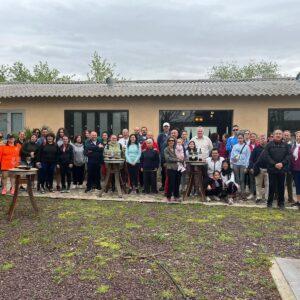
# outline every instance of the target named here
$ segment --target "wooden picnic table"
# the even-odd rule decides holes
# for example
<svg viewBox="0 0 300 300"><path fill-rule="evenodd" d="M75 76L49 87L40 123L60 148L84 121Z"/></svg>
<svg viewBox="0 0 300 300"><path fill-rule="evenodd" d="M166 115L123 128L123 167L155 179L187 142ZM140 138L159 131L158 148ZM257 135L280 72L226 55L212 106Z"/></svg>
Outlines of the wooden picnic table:
<svg viewBox="0 0 300 300"><path fill-rule="evenodd" d="M36 213L38 212L38 208L35 200L33 194L32 188L35 176L37 174L38 170L39 169L34 168L26 169L14 168L9 170L10 175L14 175L15 177L15 191L8 213L8 220L11 221L14 213L15 208L17 204L18 199L19 187L21 183L21 178L26 178L27 190L29 197L29 199L33 208Z"/></svg>
<svg viewBox="0 0 300 300"><path fill-rule="evenodd" d="M118 193L118 196L122 199L123 195L122 189L124 192L126 191L125 184L122 179L121 172L121 170L124 164L125 160L121 158L114 158L110 159L105 157L104 162L106 165L107 170L106 171L106 175L103 190L102 188L99 195L100 197L103 195L103 191L107 193L110 186L112 186L113 180L114 177L115 179L115 186Z"/></svg>
<svg viewBox="0 0 300 300"><path fill-rule="evenodd" d="M201 200L204 201L205 199L204 183L203 180L204 171L207 165L207 163L203 161L187 161L185 162L189 165L188 172L189 178L187 187L186 191L183 196L183 200L184 200L191 195L190 194L194 185L196 175L199 179L199 184L195 185L196 191L199 195Z"/></svg>

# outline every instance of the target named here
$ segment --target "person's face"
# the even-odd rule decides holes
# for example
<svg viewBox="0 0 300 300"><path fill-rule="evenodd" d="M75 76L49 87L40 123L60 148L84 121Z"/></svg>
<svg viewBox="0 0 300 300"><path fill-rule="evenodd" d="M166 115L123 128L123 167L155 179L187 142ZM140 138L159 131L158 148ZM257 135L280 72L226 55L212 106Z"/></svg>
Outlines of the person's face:
<svg viewBox="0 0 300 300"><path fill-rule="evenodd" d="M259 140L260 145L265 145L267 141L265 135L260 135Z"/></svg>
<svg viewBox="0 0 300 300"><path fill-rule="evenodd" d="M182 139L185 140L187 139L187 132L182 132Z"/></svg>
<svg viewBox="0 0 300 300"><path fill-rule="evenodd" d="M226 135L224 135L222 136L222 140L225 144L227 140Z"/></svg>
<svg viewBox="0 0 300 300"><path fill-rule="evenodd" d="M217 172L215 172L213 176L215 180L221 179L220 178L220 174Z"/></svg>
<svg viewBox="0 0 300 300"><path fill-rule="evenodd" d="M142 127L141 131L142 133L142 135L146 135L147 133L147 128L146 127Z"/></svg>
<svg viewBox="0 0 300 300"><path fill-rule="evenodd" d="M239 127L236 126L235 128L234 126L232 131L235 136L239 130Z"/></svg>
<svg viewBox="0 0 300 300"><path fill-rule="evenodd" d="M290 141L291 139L291 133L288 131L284 131L283 136L284 140L286 141Z"/></svg>
<svg viewBox="0 0 300 300"><path fill-rule="evenodd" d="M64 136L64 130L60 130L59 132L59 136L62 137Z"/></svg>
<svg viewBox="0 0 300 300"><path fill-rule="evenodd" d="M198 128L197 131L197 136L198 138L202 138L203 136L203 128Z"/></svg>
<svg viewBox="0 0 300 300"><path fill-rule="evenodd" d="M244 135L244 139L247 140L248 140L250 136L250 132L249 131L245 131Z"/></svg>
<svg viewBox="0 0 300 300"><path fill-rule="evenodd" d="M118 135L118 140L122 139L123 137L123 135Z"/></svg>
<svg viewBox="0 0 300 300"><path fill-rule="evenodd" d="M117 141L117 136L116 135L112 135L111 138L111 143L116 143Z"/></svg>
<svg viewBox="0 0 300 300"><path fill-rule="evenodd" d="M195 149L195 144L193 142L189 144L189 148L191 149Z"/></svg>
<svg viewBox="0 0 300 300"><path fill-rule="evenodd" d="M296 135L296 142L299 143L300 143L300 132L297 132Z"/></svg>
<svg viewBox="0 0 300 300"><path fill-rule="evenodd" d="M89 131L85 131L85 136L86 138L90 138L90 135Z"/></svg>
<svg viewBox="0 0 300 300"><path fill-rule="evenodd" d="M251 134L250 137L250 141L251 143L255 143L257 138L258 137L254 134Z"/></svg>
<svg viewBox="0 0 300 300"><path fill-rule="evenodd" d="M132 135L130 138L131 143L135 143L136 142L136 138L135 135Z"/></svg>
<svg viewBox="0 0 300 300"><path fill-rule="evenodd" d="M153 133L152 132L148 132L147 135L147 139L153 139Z"/></svg>
<svg viewBox="0 0 300 300"><path fill-rule="evenodd" d="M177 130L173 130L172 129L171 134L172 137L177 139L178 137L178 131Z"/></svg>
<svg viewBox="0 0 300 300"><path fill-rule="evenodd" d="M47 139L48 144L49 143L53 143L53 139L54 140L52 136L48 136Z"/></svg>
<svg viewBox="0 0 300 300"><path fill-rule="evenodd" d="M268 139L269 141L273 141L274 137L273 134L271 134Z"/></svg>
<svg viewBox="0 0 300 300"><path fill-rule="evenodd" d="M129 136L129 131L126 129L125 128L122 132L123 137L126 138Z"/></svg>
<svg viewBox="0 0 300 300"><path fill-rule="evenodd" d="M76 139L77 144L78 143L81 143L82 141L81 135L80 137L79 135Z"/></svg>
<svg viewBox="0 0 300 300"><path fill-rule="evenodd" d="M63 138L63 142L65 145L68 144L69 140L68 137L64 136Z"/></svg>
<svg viewBox="0 0 300 300"><path fill-rule="evenodd" d="M42 129L42 134L45 138L48 133L48 130L44 129L43 131Z"/></svg>
<svg viewBox="0 0 300 300"><path fill-rule="evenodd" d="M168 141L168 146L171 147L173 147L175 142L175 140L176 139L172 138Z"/></svg>
<svg viewBox="0 0 300 300"><path fill-rule="evenodd" d="M219 157L219 155L218 151L214 150L213 152L212 150L212 158L213 160L217 160Z"/></svg>
<svg viewBox="0 0 300 300"><path fill-rule="evenodd" d="M146 141L146 145L148 149L154 148L153 147L153 143L149 141Z"/></svg>
<svg viewBox="0 0 300 300"><path fill-rule="evenodd" d="M36 135L32 135L30 139L31 141L31 142L35 143L37 140L37 136Z"/></svg>
<svg viewBox="0 0 300 300"><path fill-rule="evenodd" d="M229 166L227 163L224 163L223 165L223 169L226 170L228 170Z"/></svg>
<svg viewBox="0 0 300 300"><path fill-rule="evenodd" d="M243 136L239 135L238 137L238 141L240 144L244 143L244 139Z"/></svg>
<svg viewBox="0 0 300 300"><path fill-rule="evenodd" d="M10 144L14 144L15 142L15 138L14 137L10 137L8 140L9 145Z"/></svg>
<svg viewBox="0 0 300 300"><path fill-rule="evenodd" d="M40 133L39 130L37 130L33 132L35 133L33 134L36 134L38 137Z"/></svg>
<svg viewBox="0 0 300 300"><path fill-rule="evenodd" d="M24 132L20 132L19 134L19 138L20 140L24 140L25 138L25 133Z"/></svg>
<svg viewBox="0 0 300 300"><path fill-rule="evenodd" d="M97 133L96 132L92 132L90 135L92 141L96 141L97 137Z"/></svg>
<svg viewBox="0 0 300 300"><path fill-rule="evenodd" d="M135 127L134 129L134 133L137 134L139 134L140 130L140 128L139 127Z"/></svg>
<svg viewBox="0 0 300 300"><path fill-rule="evenodd" d="M167 124L166 126L163 127L164 132L169 132L170 128Z"/></svg>
<svg viewBox="0 0 300 300"><path fill-rule="evenodd" d="M278 142L282 140L283 136L283 134L281 130L276 130L273 135L274 137L273 136L274 141L277 141Z"/></svg>
<svg viewBox="0 0 300 300"><path fill-rule="evenodd" d="M183 143L182 139L178 139L177 142L178 145L182 145Z"/></svg>
<svg viewBox="0 0 300 300"><path fill-rule="evenodd" d="M107 133L103 133L102 135L102 139L105 140L109 139L108 138L108 137Z"/></svg>

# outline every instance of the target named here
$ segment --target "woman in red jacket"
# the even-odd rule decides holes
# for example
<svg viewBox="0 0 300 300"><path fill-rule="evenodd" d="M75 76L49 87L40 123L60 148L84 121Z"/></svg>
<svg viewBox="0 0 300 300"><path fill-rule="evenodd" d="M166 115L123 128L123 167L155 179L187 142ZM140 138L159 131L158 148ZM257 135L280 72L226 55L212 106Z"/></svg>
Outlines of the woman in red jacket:
<svg viewBox="0 0 300 300"><path fill-rule="evenodd" d="M2 175L2 195L6 195L7 191L7 183L8 177L10 177L11 187L10 191L11 195L14 195L15 189L14 191L15 178L13 175L9 176L9 174L8 170L14 168L18 166L20 161L20 145L15 143L15 139L14 136L9 134L8 136L7 134L7 142L4 146L0 146L0 160Z"/></svg>

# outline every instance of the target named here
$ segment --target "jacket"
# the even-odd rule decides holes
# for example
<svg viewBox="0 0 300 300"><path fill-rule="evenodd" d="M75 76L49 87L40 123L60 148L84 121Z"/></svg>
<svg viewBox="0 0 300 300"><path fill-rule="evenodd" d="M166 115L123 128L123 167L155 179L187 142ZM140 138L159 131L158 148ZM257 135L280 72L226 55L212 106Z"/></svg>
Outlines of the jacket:
<svg viewBox="0 0 300 300"><path fill-rule="evenodd" d="M10 169L14 168L18 166L20 161L20 145L3 145L5 146L0 146L0 159L1 169L2 171L6 171Z"/></svg>
<svg viewBox="0 0 300 300"><path fill-rule="evenodd" d="M298 159L296 160L293 154L294 150L295 150L296 146L294 145L291 150L291 167L293 171L300 171L300 148L299 146L298 153Z"/></svg>
<svg viewBox="0 0 300 300"><path fill-rule="evenodd" d="M58 161L58 148L56 144L55 143L51 144L47 144L49 143L46 144L41 146L38 153L37 161L43 163L55 163L55 165Z"/></svg>
<svg viewBox="0 0 300 300"><path fill-rule="evenodd" d="M259 143L253 150L251 153L249 163L249 169L254 169L258 168L266 169L267 167L267 165L265 159L261 159L260 157L262 154L264 150L264 146L263 148Z"/></svg>
<svg viewBox="0 0 300 300"><path fill-rule="evenodd" d="M87 156L88 160L88 164L103 164L104 161L103 154L104 149L99 147L100 144L97 140L95 144L92 140L87 140L89 141L86 141L84 153Z"/></svg>
<svg viewBox="0 0 300 300"><path fill-rule="evenodd" d="M212 157L210 157L206 159L207 167L208 168L207 171L209 177L212 177L215 170L220 172L222 167L222 163L224 160L224 158L222 157L218 157L220 158L216 161L213 160Z"/></svg>
<svg viewBox="0 0 300 300"><path fill-rule="evenodd" d="M164 160L164 151L167 145L166 146L166 142L170 135L170 133L165 134L167 133L162 132L162 133L159 134L157 139L158 149L160 153L161 157L161 161L163 164Z"/></svg>
<svg viewBox="0 0 300 300"><path fill-rule="evenodd" d="M70 144L73 146L74 162L74 165L77 166L81 166L85 164L86 160L86 158L84 154L84 145L82 144L76 143L72 144L74 143Z"/></svg>
<svg viewBox="0 0 300 300"><path fill-rule="evenodd" d="M21 159L22 161L26 161L26 157L30 157L30 153L33 152L34 152L34 158L32 158L32 162L35 163L37 160L38 153L40 148L38 144L30 141L23 144L21 150Z"/></svg>
<svg viewBox="0 0 300 300"><path fill-rule="evenodd" d="M158 153L159 151L158 143L153 140L153 149L157 151ZM141 149L143 151L147 149L147 145L145 140L142 144Z"/></svg>
<svg viewBox="0 0 300 300"><path fill-rule="evenodd" d="M139 143L138 145L134 143L134 144L127 145L125 152L125 155L127 163L131 164L135 164L140 162L141 152L141 147Z"/></svg>
<svg viewBox="0 0 300 300"><path fill-rule="evenodd" d="M265 156L267 167L268 172L272 174L278 174L287 172L289 170L290 160L290 152L288 144L282 141L278 143L274 142L276 141L271 141L266 145L265 150ZM276 163L282 163L284 167L280 170L274 167Z"/></svg>
<svg viewBox="0 0 300 300"><path fill-rule="evenodd" d="M206 158L208 158L213 147L212 143L209 137L203 135L203 136L201 139L196 136L191 139L191 141L194 141L199 154L199 158L203 159L201 160L206 160Z"/></svg>
<svg viewBox="0 0 300 300"><path fill-rule="evenodd" d="M157 151L154 149L147 149L142 152L140 161L141 165L141 169L142 168L147 171L158 169L159 165L159 156L158 151Z"/></svg>
<svg viewBox="0 0 300 300"><path fill-rule="evenodd" d="M232 136L227 139L226 147L227 153L228 151L229 155L232 150L233 146L237 144L238 142L237 136Z"/></svg>
<svg viewBox="0 0 300 300"><path fill-rule="evenodd" d="M64 145L61 145L58 149L58 164L62 165L66 165L73 164L74 162L74 157L73 146L69 144L68 144L64 151Z"/></svg>
<svg viewBox="0 0 300 300"><path fill-rule="evenodd" d="M177 162L179 161L175 153L175 150L173 151L170 150L169 147L166 147L164 151L164 153L165 165L167 169L176 170L178 169Z"/></svg>
<svg viewBox="0 0 300 300"><path fill-rule="evenodd" d="M241 144L237 143L239 144L234 145L231 152L230 159L231 164L239 166L243 166L247 168L249 163L250 155L250 150L249 146L244 143L245 144Z"/></svg>

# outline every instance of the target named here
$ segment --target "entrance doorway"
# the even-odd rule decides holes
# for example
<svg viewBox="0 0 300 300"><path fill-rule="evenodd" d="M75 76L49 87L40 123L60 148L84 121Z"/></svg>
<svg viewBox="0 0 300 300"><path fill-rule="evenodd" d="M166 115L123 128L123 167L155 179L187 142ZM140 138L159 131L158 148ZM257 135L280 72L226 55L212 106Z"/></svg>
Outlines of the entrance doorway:
<svg viewBox="0 0 300 300"><path fill-rule="evenodd" d="M225 133L229 133L231 132L233 112L232 110L167 110L160 110L160 127L161 129L164 122L170 122L171 128L175 128L180 131L185 130L188 132L188 136L191 137L196 136L197 127L202 126L204 129L204 134L209 136L213 133L218 133L220 137Z"/></svg>

